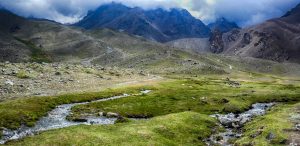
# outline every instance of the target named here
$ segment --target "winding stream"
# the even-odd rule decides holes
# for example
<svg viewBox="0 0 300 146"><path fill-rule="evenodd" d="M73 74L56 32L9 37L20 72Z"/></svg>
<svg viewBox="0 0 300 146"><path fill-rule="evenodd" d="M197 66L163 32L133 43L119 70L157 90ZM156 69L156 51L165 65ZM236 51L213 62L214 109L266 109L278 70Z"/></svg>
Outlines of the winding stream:
<svg viewBox="0 0 300 146"><path fill-rule="evenodd" d="M255 103L257 104L253 104L251 109L243 113L239 114L235 114L231 113L224 115L217 114L211 116L217 118L221 125L225 127L225 132L215 134L210 137L206 142L208 146L215 145L228 146L232 146L232 144L230 144L229 140L233 138L240 138L242 135L241 129L246 123L250 121L255 117L264 115L268 109L275 105L275 103Z"/></svg>
<svg viewBox="0 0 300 146"><path fill-rule="evenodd" d="M63 128L78 125L84 124L87 125L97 125L114 124L117 119L117 118L98 117L92 116L86 118L87 122L79 122L69 121L65 118L71 113L71 108L78 105L82 105L91 103L96 102L101 102L106 101L113 100L130 96L133 96L128 94L122 94L124 95L116 96L112 97L88 102L77 103L60 105L51 111L50 111L46 117L42 117L35 125L34 127L30 127L24 126L16 130L4 129L2 138L0 140L0 144L5 144L7 141L20 139L29 136L37 134L40 132L55 129ZM146 90L142 91L138 94L133 94L136 95L140 95L149 93L152 90Z"/></svg>

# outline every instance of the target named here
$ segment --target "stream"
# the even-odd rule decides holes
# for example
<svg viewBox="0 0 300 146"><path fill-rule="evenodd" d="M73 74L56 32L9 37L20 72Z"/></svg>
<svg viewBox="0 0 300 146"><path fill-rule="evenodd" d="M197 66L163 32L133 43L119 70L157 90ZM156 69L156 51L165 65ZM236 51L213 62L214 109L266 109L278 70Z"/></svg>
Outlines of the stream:
<svg viewBox="0 0 300 146"><path fill-rule="evenodd" d="M212 117L217 118L221 125L225 128L225 132L214 134L207 140L206 139L206 144L209 146L217 145L224 146L233 146L231 145L229 140L235 138L239 138L243 135L241 129L247 122L251 121L255 117L264 115L268 109L269 109L276 104L274 103L255 103L257 104L253 104L251 109L245 112L239 114L235 114L231 113L224 115L218 114L212 115Z"/></svg>
<svg viewBox="0 0 300 146"><path fill-rule="evenodd" d="M123 95L97 100L89 102L76 103L59 105L56 108L49 112L47 116L42 118L36 123L34 127L21 126L20 128L16 130L4 129L2 138L0 140L0 144L4 144L8 141L21 139L27 136L31 136L47 130L58 129L72 126L84 124L87 125L101 125L114 124L117 119L118 118L109 118L101 116L101 117L92 116L84 118L88 121L82 122L67 121L66 117L71 114L71 110L74 106L87 104L95 102L100 102L118 99L130 96L133 96L128 94L123 94ZM137 94L132 94L135 95L140 95L149 93L152 90L143 90L145 91L141 91L141 93Z"/></svg>

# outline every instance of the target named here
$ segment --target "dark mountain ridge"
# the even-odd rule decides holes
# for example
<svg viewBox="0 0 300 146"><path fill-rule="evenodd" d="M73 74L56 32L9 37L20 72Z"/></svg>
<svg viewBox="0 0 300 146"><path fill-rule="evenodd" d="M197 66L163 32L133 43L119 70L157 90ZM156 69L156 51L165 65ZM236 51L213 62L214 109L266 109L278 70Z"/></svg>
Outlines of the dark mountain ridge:
<svg viewBox="0 0 300 146"><path fill-rule="evenodd" d="M228 32L234 29L238 29L240 28L235 22L231 22L226 19L227 18L222 17L218 19L213 23L208 24L208 26L212 31L217 30L223 33Z"/></svg>
<svg viewBox="0 0 300 146"><path fill-rule="evenodd" d="M174 8L169 10L165 10L161 8L150 10L145 10L138 7L130 8L124 5L117 3L111 3L109 4L103 5L98 8L94 11L90 11L82 20L74 25L87 29L104 28L109 28L114 30L118 30L125 31L131 34L142 36L148 39L155 40L160 42L164 42L182 38L202 38L210 36L210 29L204 24L199 20L193 17L187 10Z"/></svg>

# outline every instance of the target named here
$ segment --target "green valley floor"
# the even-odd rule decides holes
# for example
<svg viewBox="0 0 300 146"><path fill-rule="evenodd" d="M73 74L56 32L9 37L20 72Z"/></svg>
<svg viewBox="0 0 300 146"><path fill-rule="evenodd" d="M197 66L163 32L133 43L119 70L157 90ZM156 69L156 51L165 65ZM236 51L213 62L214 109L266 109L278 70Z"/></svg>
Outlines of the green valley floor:
<svg viewBox="0 0 300 146"><path fill-rule="evenodd" d="M30 97L7 100L0 103L0 127L14 129L19 127L23 124L29 126L33 126L38 119L46 115L47 112L59 105L63 104L96 100L122 94L132 94L137 93L142 90L152 90L147 94L135 95L119 99L101 102L96 102L83 105L78 105L72 108L72 114L68 116L69 120L79 119L89 115L99 115L99 113L105 113L112 112L122 116L122 122L112 125L82 125L48 131L16 141L9 141L7 145L97 145L206 145L205 141L211 134L224 130L219 125L217 120L209 115L213 114L238 113L248 110L255 103L264 103L273 102L277 103L266 115L259 117L248 123L242 129L244 134L241 138L230 140L237 145L285 145L295 141L295 126L299 120L299 116L300 88L300 80L293 78L287 78L262 74L250 74L245 73L238 76L234 75L207 75L199 77L193 77L180 75L164 76L164 80L147 84L118 88L113 88L98 92L74 94L44 97ZM270 133L275 137L269 138Z"/></svg>

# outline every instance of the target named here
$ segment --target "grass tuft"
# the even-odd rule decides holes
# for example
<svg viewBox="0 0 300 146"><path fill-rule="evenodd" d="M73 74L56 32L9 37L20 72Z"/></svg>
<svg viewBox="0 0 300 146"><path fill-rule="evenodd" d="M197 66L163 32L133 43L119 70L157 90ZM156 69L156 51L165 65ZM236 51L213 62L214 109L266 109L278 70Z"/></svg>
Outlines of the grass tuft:
<svg viewBox="0 0 300 146"><path fill-rule="evenodd" d="M16 77L20 78L21 79L26 79L30 78L30 76L26 71L22 70L21 70L17 73Z"/></svg>

